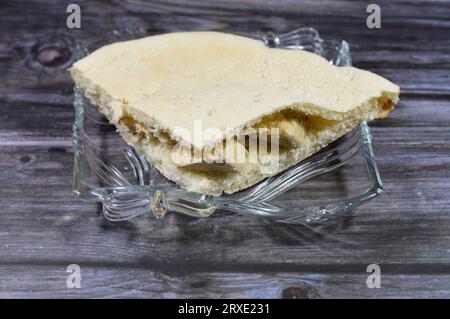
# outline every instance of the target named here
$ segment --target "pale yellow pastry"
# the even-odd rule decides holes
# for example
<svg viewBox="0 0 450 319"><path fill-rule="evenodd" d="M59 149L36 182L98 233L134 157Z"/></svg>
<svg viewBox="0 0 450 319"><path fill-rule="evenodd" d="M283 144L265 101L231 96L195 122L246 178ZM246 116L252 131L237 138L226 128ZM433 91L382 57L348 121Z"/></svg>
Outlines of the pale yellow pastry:
<svg viewBox="0 0 450 319"><path fill-rule="evenodd" d="M351 67L336 67L317 55L303 51L269 48L260 41L239 36L215 32L185 32L154 36L108 45L99 49L73 65L71 73L76 83L91 101L117 127L123 138L163 174L185 189L218 196L223 192L231 193L246 188L299 162L346 133L361 122L387 116L399 100L399 87L391 82L370 72ZM254 156L249 147L260 141L259 135L255 138L252 131L268 131L267 147L278 152ZM179 155L181 150L186 150L192 157ZM225 156L227 148L231 156Z"/></svg>

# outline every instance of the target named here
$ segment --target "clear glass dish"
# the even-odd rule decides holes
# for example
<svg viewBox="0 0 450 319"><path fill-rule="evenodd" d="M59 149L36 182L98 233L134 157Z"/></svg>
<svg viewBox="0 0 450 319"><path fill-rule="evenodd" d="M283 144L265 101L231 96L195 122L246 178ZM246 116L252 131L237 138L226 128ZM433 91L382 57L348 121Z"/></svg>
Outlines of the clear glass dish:
<svg viewBox="0 0 450 319"><path fill-rule="evenodd" d="M183 190L163 176L124 142L115 129L89 102L78 88L74 89L75 121L73 127L74 163L73 193L82 200L102 202L104 216L110 221L124 221L143 214L161 218L168 213L178 213L199 218L209 217L226 211L268 218L281 222L308 224L322 222L334 215L341 214L379 195L382 191L382 184L373 154L370 131L365 122L351 132L295 166L246 190L229 195L215 197ZM261 39L267 46L299 50L307 50L323 56L333 64L340 66L352 65L348 44L344 41L326 41L321 38L316 30L311 28L302 28L283 34L269 33L252 37ZM81 58L87 54L88 50L107 43L145 36L142 30L127 30L108 35L107 39L88 48L76 47L77 58Z"/></svg>

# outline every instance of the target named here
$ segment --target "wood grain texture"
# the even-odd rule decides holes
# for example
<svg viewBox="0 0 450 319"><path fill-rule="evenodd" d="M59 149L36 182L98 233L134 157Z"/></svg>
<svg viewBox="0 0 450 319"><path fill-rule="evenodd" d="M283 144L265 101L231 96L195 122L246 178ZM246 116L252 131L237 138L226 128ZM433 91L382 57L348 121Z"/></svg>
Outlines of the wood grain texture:
<svg viewBox="0 0 450 319"><path fill-rule="evenodd" d="M366 287L365 269L360 269L361 274L341 273L323 273L310 272L278 273L275 277L272 273L224 272L199 272L191 274L179 274L150 271L146 269L131 267L124 268L118 267L81 266L82 276L81 289L66 289L66 265L37 265L31 275L26 266L1 265L0 270L0 286L5 285L9 287L8 294L0 290L0 298L9 297L41 298L58 296L62 298L199 298L207 296L211 298L274 298L297 299L332 298L423 298L450 297L447 283L450 279L450 275L385 275L381 283L382 289L370 289ZM28 287L28 291L23 291L24 286Z"/></svg>
<svg viewBox="0 0 450 319"><path fill-rule="evenodd" d="M425 7L421 1L378 1L382 9L382 29L372 30L365 27L367 1L264 0L198 1L175 0L147 1L78 1L82 10L82 30L68 30L65 25L67 1L7 1L0 2L0 178L0 297L20 298L65 297L118 297L189 298L196 297L311 298L450 297L450 77L450 1L428 1ZM74 60L73 48L76 43L94 43L113 30L128 28L142 28L151 34L179 30L210 30L252 32L266 30L287 31L300 26L315 26L325 38L346 39L350 44L355 66L371 70L398 83L402 88L401 102L389 118L371 123L377 160L385 186L385 193L375 200L316 229L275 224L247 217L230 218L228 213L203 220L171 215L160 221L142 218L129 223L113 224L103 220L99 205L79 201L71 195L73 156L71 144L71 127L73 119L72 82L66 70ZM65 267L72 262L82 266L83 289L67 289ZM368 289L365 284L367 266L377 262L382 268L382 289ZM311 192L318 192L324 180L311 181ZM351 176L357 181L359 177L355 171ZM291 201L302 194L293 194Z"/></svg>

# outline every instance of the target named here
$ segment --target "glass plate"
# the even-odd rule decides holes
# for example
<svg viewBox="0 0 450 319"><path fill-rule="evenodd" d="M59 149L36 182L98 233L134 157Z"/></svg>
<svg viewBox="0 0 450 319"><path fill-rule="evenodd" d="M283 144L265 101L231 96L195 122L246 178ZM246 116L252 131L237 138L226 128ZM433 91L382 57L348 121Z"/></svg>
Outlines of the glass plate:
<svg viewBox="0 0 450 319"><path fill-rule="evenodd" d="M73 193L83 200L102 202L104 216L110 221L124 221L144 214L159 218L169 213L178 213L200 218L231 212L269 218L280 222L308 224L322 222L332 216L343 213L379 195L382 191L382 184L373 154L369 129L365 122L346 135L293 167L273 177L267 178L249 189L232 194L215 197L183 190L163 176L123 141L112 125L92 106L79 89L75 88L74 96L75 120L73 127L74 161ZM344 41L326 41L321 38L316 30L311 28L302 28L283 34L268 33L249 37L257 38L264 42L267 46L310 51L322 56L332 64L339 66L351 66L351 59L348 44ZM89 48L76 47L77 59L84 57L89 50L110 42L141 37L147 35L141 30L126 30L108 35L102 42L92 44Z"/></svg>

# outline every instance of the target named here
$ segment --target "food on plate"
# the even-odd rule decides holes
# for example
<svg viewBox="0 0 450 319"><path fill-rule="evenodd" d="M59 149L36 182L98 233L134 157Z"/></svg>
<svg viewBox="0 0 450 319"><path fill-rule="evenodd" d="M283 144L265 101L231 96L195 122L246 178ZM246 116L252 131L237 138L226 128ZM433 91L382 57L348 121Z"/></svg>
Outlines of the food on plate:
<svg viewBox="0 0 450 319"><path fill-rule="evenodd" d="M304 51L266 47L261 41L240 36L216 32L181 32L154 36L106 45L73 65L71 75L86 96L117 128L121 136L165 176L187 190L213 195L235 192L249 187L267 177L272 176L298 163L350 131L361 122L386 117L399 101L399 87L381 76L352 67L336 67L320 56Z"/></svg>

